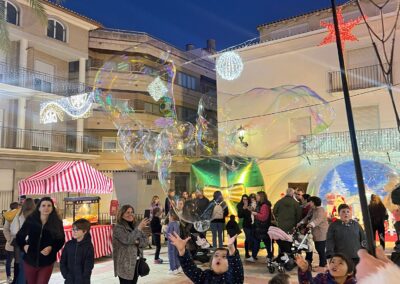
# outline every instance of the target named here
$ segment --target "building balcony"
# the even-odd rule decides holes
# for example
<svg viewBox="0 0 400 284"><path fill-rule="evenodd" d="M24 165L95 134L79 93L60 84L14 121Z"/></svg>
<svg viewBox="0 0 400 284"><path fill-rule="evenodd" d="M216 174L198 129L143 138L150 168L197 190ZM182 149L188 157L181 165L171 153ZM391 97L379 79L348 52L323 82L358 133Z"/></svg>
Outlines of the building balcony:
<svg viewBox="0 0 400 284"><path fill-rule="evenodd" d="M61 96L71 96L90 91L90 87L75 80L70 80L65 78L53 76L30 69L20 67L16 67L0 61L0 83L16 86Z"/></svg>
<svg viewBox="0 0 400 284"><path fill-rule="evenodd" d="M76 145L78 138L84 147L84 152L87 152L87 148L91 145L95 144L95 138L86 136L77 137L76 132L67 133L65 132L60 132L45 130L35 130L21 129L5 127L0 127L0 148L29 150L51 152L77 153Z"/></svg>
<svg viewBox="0 0 400 284"><path fill-rule="evenodd" d="M344 132L339 132L316 135L309 135L301 137L300 145L302 150L302 154L307 156L324 157L335 155L348 155L352 153L349 131ZM359 151L361 154L374 153L379 153L384 154L392 152L400 152L400 134L397 128L388 128L386 129L362 130L356 131L357 142Z"/></svg>
<svg viewBox="0 0 400 284"><path fill-rule="evenodd" d="M347 78L349 90L354 90L370 88L385 86L385 80L384 75L381 69L380 65L371 65L373 66L368 66L350 69L347 69ZM335 71L333 72L329 72L328 75L329 91L330 93L343 91L341 76L341 71Z"/></svg>

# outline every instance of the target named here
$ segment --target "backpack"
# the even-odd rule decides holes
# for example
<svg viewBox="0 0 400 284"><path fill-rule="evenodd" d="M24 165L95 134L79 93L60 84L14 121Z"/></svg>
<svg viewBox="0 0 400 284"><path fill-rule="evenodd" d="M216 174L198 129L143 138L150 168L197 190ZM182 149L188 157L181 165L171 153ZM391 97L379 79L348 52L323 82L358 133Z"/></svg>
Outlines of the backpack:
<svg viewBox="0 0 400 284"><path fill-rule="evenodd" d="M212 216L212 220L219 219L223 219L224 217L224 210L222 206L221 207L221 203L216 203L216 204L213 209Z"/></svg>

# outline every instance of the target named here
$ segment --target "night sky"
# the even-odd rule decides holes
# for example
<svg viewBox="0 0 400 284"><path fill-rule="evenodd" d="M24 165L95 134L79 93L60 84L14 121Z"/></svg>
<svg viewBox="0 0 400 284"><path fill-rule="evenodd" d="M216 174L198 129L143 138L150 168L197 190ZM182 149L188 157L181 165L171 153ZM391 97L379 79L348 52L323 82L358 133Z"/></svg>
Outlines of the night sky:
<svg viewBox="0 0 400 284"><path fill-rule="evenodd" d="M218 50L233 46L258 36L257 29L258 25L302 14L319 9L330 7L331 0L171 0L167 1L157 0L64 0L62 5L68 8L100 22L106 27L111 28L146 32L158 38L168 42L179 48L184 49L186 43L194 43L196 48L205 47L207 39L212 38L216 40ZM337 4L343 4L346 0L337 0Z"/></svg>

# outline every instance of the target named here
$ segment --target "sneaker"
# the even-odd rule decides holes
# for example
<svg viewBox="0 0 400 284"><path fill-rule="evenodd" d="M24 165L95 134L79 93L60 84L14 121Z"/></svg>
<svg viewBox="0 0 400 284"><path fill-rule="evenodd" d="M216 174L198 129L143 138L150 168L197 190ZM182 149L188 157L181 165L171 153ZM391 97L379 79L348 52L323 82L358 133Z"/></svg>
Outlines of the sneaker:
<svg viewBox="0 0 400 284"><path fill-rule="evenodd" d="M7 283L12 283L13 281L11 276L7 277Z"/></svg>
<svg viewBox="0 0 400 284"><path fill-rule="evenodd" d="M162 264L163 262L163 260L161 259L156 259L155 261L154 259L154 264Z"/></svg>
<svg viewBox="0 0 400 284"><path fill-rule="evenodd" d="M244 259L249 262L255 263L256 261L253 257L249 257L249 258Z"/></svg>
<svg viewBox="0 0 400 284"><path fill-rule="evenodd" d="M174 275L175 274L175 270L169 270L168 273L170 275Z"/></svg>
<svg viewBox="0 0 400 284"><path fill-rule="evenodd" d="M182 267L180 267L177 269L179 273L183 273L183 271Z"/></svg>

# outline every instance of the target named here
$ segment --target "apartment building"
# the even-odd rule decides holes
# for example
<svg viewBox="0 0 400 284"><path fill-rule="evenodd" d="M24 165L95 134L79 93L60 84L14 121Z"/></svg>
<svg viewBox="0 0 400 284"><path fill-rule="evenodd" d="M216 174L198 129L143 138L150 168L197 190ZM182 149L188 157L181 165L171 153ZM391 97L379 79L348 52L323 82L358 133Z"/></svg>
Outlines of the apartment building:
<svg viewBox="0 0 400 284"><path fill-rule="evenodd" d="M294 148L295 152L277 160L273 155L259 162L269 197L276 202L288 186L297 185L302 186L312 194L318 194L322 182L330 171L339 165L352 159L348 128L339 69L336 44L319 45L328 34L328 30L320 25L320 21L333 22L331 9L329 8L258 26L261 43L236 50L244 62L244 68L240 78L234 81L226 81L217 76L218 90L218 105L224 106L229 98L226 93L240 94L255 88L272 88L285 85L304 85L309 87L327 102L337 115L326 133L319 135L312 133L315 123L311 113L304 112L301 117L296 116L296 112L287 112L282 119L277 119L279 114L265 116L261 119L274 121L278 126L279 132L248 135L244 137L249 146L242 151L250 156L262 148L264 152L274 149L278 143ZM351 42L346 41L344 53L353 111L360 153L363 158L387 167L395 172L400 166L400 138L391 102L384 83L384 77L365 24L362 20L351 32L359 40ZM398 86L400 82L400 71L399 66L400 56L397 40L394 52L393 77L395 102L400 109L400 100ZM382 34L381 19L377 10L363 1L362 4L368 17L368 21L378 34ZM387 35L393 25L396 15L397 1L391 1L383 10L383 19ZM361 15L354 2L343 5L342 11L345 22L356 19ZM246 124L250 115L238 108L234 110L236 118L243 118L233 121L237 126ZM222 133L219 138L219 151L229 151L230 145L223 144ZM395 31L398 39L400 32L399 26ZM269 108L267 99L265 109ZM243 104L252 104L247 101Z"/></svg>
<svg viewBox="0 0 400 284"><path fill-rule="evenodd" d="M91 31L89 38L89 58L86 82L97 88L101 88L112 96L113 105L124 104L134 111L130 115L132 122L136 121L143 124L146 129L150 129L157 133L162 129L153 122L164 116L161 101L155 101L149 94L147 89L149 85L160 73L166 58L174 62L176 69L175 79L173 85L177 119L183 121L196 122L199 99L204 95L208 95L210 99L216 102L216 84L214 66L214 60L208 59L209 55L215 51L215 41L209 39L205 48L196 48L192 45L187 45L184 51L166 42L146 33L131 31L115 30L103 28ZM84 132L90 142L86 148L89 153L100 155L98 159L91 161L92 165L101 170L115 173L114 178L118 198L123 194L129 193L128 199L133 201L138 211L147 207L150 195L165 196L157 179L157 173L148 168L144 168L145 161L143 155L139 155L138 159L127 164L118 142L118 130L107 112L103 108L95 107L92 116L86 119L84 123ZM170 187L175 189L179 192L189 189L190 162L183 157L175 157L171 167ZM121 176L125 179L133 179L129 184L131 190L124 188L121 194L116 176ZM101 85L109 76L112 71L113 84ZM133 122L130 126L133 132L139 129ZM216 108L210 111L216 120ZM167 84L165 72L160 77ZM218 141L215 135L215 143Z"/></svg>
<svg viewBox="0 0 400 284"><path fill-rule="evenodd" d="M95 154L85 152L84 148L83 119L67 119L47 124L41 123L40 112L40 106L42 102L54 101L88 92L85 82L86 76L86 63L89 56L89 31L100 28L101 24L97 22L51 2L42 1L47 15L47 20L40 20L29 5L29 1L21 0L2 0L0 4L4 5L8 30L12 48L7 52L0 52L0 178L2 182L0 189L0 210L7 209L10 202L18 196L18 181L60 160L88 160L98 158ZM75 77L70 77L69 69L71 62L78 62L78 70Z"/></svg>

